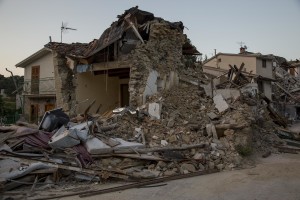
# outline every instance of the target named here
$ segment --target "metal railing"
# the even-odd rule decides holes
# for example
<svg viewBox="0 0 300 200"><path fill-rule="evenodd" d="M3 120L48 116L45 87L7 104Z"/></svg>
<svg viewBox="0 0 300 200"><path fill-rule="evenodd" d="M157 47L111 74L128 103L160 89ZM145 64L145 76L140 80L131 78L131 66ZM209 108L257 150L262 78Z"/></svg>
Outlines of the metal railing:
<svg viewBox="0 0 300 200"><path fill-rule="evenodd" d="M35 79L37 80L31 79L33 80L25 80L23 86L23 94L27 95L34 94L54 94L55 92L55 81L54 77L48 77L50 78Z"/></svg>

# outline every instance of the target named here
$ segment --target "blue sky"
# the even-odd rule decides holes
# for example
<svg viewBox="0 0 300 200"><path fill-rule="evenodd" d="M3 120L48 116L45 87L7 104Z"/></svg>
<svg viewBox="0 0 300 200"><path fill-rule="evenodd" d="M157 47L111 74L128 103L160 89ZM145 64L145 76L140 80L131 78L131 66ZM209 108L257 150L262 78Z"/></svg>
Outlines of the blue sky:
<svg viewBox="0 0 300 200"><path fill-rule="evenodd" d="M49 40L50 35L53 41L60 42L60 27L62 21L67 22L69 27L77 28L77 31L70 31L63 35L63 42L69 43L76 42L89 42L95 38L99 38L103 31L116 19L117 15L122 14L125 10L137 5L142 9L153 13L157 16L169 21L182 21L187 28L185 32L201 53L211 58L215 48L217 52L232 53L238 53L240 41L244 42L250 51L282 56L288 59L300 59L300 0L205 0L150 0L78 0L0 0L0 74L9 75L5 70L5 66L18 75L23 75L23 69L16 68L15 64L42 48Z"/></svg>

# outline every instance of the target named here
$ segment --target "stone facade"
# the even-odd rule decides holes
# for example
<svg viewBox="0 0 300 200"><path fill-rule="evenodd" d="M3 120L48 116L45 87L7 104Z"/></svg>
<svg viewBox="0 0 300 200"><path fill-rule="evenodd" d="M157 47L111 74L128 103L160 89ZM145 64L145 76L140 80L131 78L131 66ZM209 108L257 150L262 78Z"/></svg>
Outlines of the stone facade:
<svg viewBox="0 0 300 200"><path fill-rule="evenodd" d="M159 22L158 19L151 24L149 39L145 44L140 44L134 49L128 59L132 61L130 73L129 89L130 97L130 106L135 107L141 105L143 102L143 94L145 90L148 77L150 72L154 70L158 72L158 79L166 79L167 76L170 76L169 72L176 72L179 67L183 67L182 56L182 46L185 41L185 35L177 29L172 29L169 24L164 21Z"/></svg>
<svg viewBox="0 0 300 200"><path fill-rule="evenodd" d="M129 100L129 106L134 109L142 105L146 102L147 97L166 89L169 89L179 83L179 69L184 67L184 56L186 47L191 48L186 44L188 40L186 36L183 32L184 27L181 22L177 22L171 23L161 18L157 18L151 13L139 10L135 7L128 10L122 15L118 16L119 20L112 23L111 27L105 30L98 40L92 42L86 45L80 45L76 43L70 45L58 43L51 43L46 46L53 50L55 70L57 106L62 108L70 114L76 114L76 102L80 102L88 96L95 96L91 95L87 95L86 91L75 94L76 88L84 83L80 82L80 74L77 74L77 64L89 66L88 71L80 71L80 73L92 72L88 75L92 76L94 83L89 85L91 92L103 92L97 84L109 84L100 81L100 77L97 79L93 76L106 74L108 78L110 76L120 77L115 83L120 85L113 88L116 90L120 90L121 84L125 85L128 84ZM114 96L111 100L116 102L120 105L121 100L125 95L128 100L127 94L123 95L118 91L120 94ZM74 68L71 69L67 64L66 55L74 61ZM107 103L107 99L98 97L95 102L102 103ZM120 80L125 78L130 80L126 83ZM199 52L194 48L192 52Z"/></svg>
<svg viewBox="0 0 300 200"><path fill-rule="evenodd" d="M75 92L75 88L73 79L74 75L72 70L69 67L65 55L55 52L53 53L54 65L55 82L56 94L56 99L57 99L56 103L58 108L63 108L63 110L67 113L71 115L74 114L75 110L73 109L75 105L76 99Z"/></svg>

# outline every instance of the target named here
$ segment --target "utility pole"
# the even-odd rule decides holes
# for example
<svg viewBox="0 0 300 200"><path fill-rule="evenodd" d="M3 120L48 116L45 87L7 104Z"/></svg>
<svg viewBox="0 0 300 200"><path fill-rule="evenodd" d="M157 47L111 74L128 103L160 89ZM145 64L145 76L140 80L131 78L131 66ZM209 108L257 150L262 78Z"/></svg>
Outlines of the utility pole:
<svg viewBox="0 0 300 200"><path fill-rule="evenodd" d="M16 94L19 94L18 89L18 86L13 74L13 72L9 70L6 68L5 67L6 71L10 72L12 78L16 89ZM22 115L24 112L24 111L22 99L20 95L19 95L20 103L22 111Z"/></svg>

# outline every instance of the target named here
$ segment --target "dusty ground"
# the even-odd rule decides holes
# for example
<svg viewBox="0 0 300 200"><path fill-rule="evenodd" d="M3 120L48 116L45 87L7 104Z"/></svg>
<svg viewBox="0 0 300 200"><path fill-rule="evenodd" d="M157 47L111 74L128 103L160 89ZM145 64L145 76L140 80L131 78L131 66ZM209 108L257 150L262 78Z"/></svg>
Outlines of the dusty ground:
<svg viewBox="0 0 300 200"><path fill-rule="evenodd" d="M116 200L114 199L133 200L143 199L152 200L167 199L180 200L184 199L221 200L242 200L264 200L268 199L273 200L300 200L300 154L295 155L293 154L273 154L269 157L264 159L258 159L256 167L247 169L231 171L196 177L190 178L167 182L167 185L158 187L147 188L131 189L125 191L112 193L89 197L84 199L91 200L97 199ZM72 197L62 198L66 200L69 199L71 200L80 199L78 196Z"/></svg>

